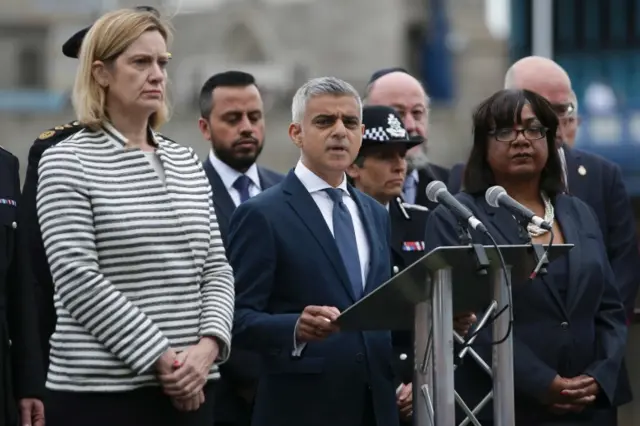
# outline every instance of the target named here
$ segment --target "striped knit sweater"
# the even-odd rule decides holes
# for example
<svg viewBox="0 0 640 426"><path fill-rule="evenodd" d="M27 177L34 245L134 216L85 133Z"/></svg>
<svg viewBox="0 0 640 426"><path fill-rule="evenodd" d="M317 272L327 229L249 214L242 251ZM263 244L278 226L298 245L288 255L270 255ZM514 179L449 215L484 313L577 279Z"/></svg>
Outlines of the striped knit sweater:
<svg viewBox="0 0 640 426"><path fill-rule="evenodd" d="M107 123L101 131L84 130L46 151L40 161L37 209L45 247L55 286L54 302L58 319L52 339L47 387L54 390L89 392L107 392L126 391L143 386L158 385L154 368L155 361L170 347L177 351L197 343L201 336L217 337L220 345L219 361L225 362L229 355L234 303L233 273L226 258L212 202L212 190L194 151L153 133L167 181L162 182L142 152L137 149L125 149L125 138ZM217 366L213 366L209 378L218 378Z"/></svg>

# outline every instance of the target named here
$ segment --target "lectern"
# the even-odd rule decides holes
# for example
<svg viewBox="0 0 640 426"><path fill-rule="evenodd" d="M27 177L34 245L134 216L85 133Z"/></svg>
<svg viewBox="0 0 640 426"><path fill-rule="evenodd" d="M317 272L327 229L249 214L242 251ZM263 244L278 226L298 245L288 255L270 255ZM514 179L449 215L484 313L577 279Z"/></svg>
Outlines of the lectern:
<svg viewBox="0 0 640 426"><path fill-rule="evenodd" d="M547 251L540 245L487 246L470 245L466 246L442 247L435 249L343 312L337 321L342 330L413 330L415 348L414 389L414 426L455 426L455 414L453 313L467 311L482 312L495 301L499 314L492 324L494 340L505 338L501 344L494 346L492 364L495 425L515 426L513 395L513 353L510 329L510 313L511 285L532 285L527 279L535 268L567 253L574 245L554 245ZM488 275L490 279L478 279L483 275ZM476 420L471 418L471 423L478 424Z"/></svg>

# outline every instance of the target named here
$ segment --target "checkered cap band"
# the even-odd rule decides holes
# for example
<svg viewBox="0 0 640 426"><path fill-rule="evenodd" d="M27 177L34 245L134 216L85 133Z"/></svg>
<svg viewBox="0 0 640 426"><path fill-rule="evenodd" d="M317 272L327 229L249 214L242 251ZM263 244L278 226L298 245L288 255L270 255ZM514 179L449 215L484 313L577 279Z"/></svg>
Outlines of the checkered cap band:
<svg viewBox="0 0 640 426"><path fill-rule="evenodd" d="M363 139L376 141L380 142L389 141L389 137L387 133L383 127L378 127L374 128L366 128L364 134Z"/></svg>

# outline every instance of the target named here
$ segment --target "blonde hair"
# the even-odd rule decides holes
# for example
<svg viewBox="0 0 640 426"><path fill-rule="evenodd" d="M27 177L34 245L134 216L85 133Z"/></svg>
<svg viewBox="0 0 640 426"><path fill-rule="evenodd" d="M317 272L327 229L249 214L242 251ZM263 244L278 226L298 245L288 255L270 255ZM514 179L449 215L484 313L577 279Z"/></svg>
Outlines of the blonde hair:
<svg viewBox="0 0 640 426"><path fill-rule="evenodd" d="M108 119L106 108L106 90L95 79L93 73L93 65L95 61L113 61L120 55L144 33L150 31L159 31L168 45L172 36L169 24L151 12L128 9L121 9L104 15L95 22L84 38L80 51L79 58L80 64L77 71L72 97L72 101L78 121L89 128L96 129L102 126ZM165 94L162 108L152 114L149 120L150 127L156 130L169 119L169 105Z"/></svg>

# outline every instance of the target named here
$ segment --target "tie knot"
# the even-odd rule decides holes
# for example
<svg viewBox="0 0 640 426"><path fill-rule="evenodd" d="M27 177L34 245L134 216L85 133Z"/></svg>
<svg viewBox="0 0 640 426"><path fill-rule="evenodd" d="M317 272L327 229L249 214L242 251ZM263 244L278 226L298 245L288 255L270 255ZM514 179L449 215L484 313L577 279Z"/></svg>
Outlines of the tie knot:
<svg viewBox="0 0 640 426"><path fill-rule="evenodd" d="M233 187L240 192L247 191L251 184L251 179L247 176L243 174L237 178L233 184Z"/></svg>
<svg viewBox="0 0 640 426"><path fill-rule="evenodd" d="M326 188L325 190L328 194L332 200L334 204L338 204L342 202L342 197L343 199L344 192L342 189L336 188Z"/></svg>

